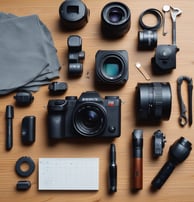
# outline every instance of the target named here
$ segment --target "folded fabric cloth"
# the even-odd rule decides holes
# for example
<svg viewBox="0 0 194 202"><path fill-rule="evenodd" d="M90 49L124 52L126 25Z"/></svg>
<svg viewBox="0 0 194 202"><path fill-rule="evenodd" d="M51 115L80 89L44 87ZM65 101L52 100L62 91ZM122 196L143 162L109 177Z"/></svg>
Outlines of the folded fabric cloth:
<svg viewBox="0 0 194 202"><path fill-rule="evenodd" d="M59 71L60 67L53 41L50 33L46 26L41 22L37 15L26 16L22 17L18 17L11 14L0 13L0 28L1 32L0 43L0 95L6 94L21 88L26 89L32 91L37 91L39 88L39 86L47 84L53 79L59 77Z"/></svg>

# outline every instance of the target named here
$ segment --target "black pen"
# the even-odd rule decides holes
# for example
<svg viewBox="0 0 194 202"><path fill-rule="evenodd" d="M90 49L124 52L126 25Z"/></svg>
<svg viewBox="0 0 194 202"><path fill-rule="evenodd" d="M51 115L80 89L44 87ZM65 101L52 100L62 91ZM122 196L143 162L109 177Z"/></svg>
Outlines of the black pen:
<svg viewBox="0 0 194 202"><path fill-rule="evenodd" d="M7 150L11 150L11 149L13 145L13 133L12 120L14 116L14 110L13 106L9 105L7 105L6 108L6 148Z"/></svg>
<svg viewBox="0 0 194 202"><path fill-rule="evenodd" d="M110 157L109 172L109 191L112 193L117 191L117 172L116 157L116 149L115 144L111 144L110 147Z"/></svg>

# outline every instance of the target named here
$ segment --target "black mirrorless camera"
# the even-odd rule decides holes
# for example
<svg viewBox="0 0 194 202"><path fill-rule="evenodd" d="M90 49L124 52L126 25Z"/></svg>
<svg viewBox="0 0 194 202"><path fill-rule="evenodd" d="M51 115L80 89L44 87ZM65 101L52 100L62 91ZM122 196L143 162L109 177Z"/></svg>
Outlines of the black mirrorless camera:
<svg viewBox="0 0 194 202"><path fill-rule="evenodd" d="M63 100L49 100L48 105L48 115L47 120L48 134L49 138L53 139L57 139L79 137L83 136L86 137L99 137L112 138L120 136L120 130L121 108L121 101L118 96L106 96L104 100L97 92L93 91L89 91L81 94L78 100L76 96L68 96Z"/></svg>

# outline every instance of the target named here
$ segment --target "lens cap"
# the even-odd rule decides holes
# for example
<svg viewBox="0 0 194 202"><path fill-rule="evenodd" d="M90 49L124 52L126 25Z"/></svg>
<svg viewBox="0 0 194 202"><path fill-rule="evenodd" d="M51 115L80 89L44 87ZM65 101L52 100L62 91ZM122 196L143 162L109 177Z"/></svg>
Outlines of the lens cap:
<svg viewBox="0 0 194 202"><path fill-rule="evenodd" d="M129 30L131 25L131 14L130 10L125 4L118 2L112 2L105 5L101 13L101 28L104 35L105 36L109 38L117 38L121 37L126 34Z"/></svg>
<svg viewBox="0 0 194 202"><path fill-rule="evenodd" d="M59 12L60 18L62 23L66 29L71 29L71 30L75 29L79 29L86 25L88 21L89 14L89 10L84 3L80 0L66 0L60 5Z"/></svg>

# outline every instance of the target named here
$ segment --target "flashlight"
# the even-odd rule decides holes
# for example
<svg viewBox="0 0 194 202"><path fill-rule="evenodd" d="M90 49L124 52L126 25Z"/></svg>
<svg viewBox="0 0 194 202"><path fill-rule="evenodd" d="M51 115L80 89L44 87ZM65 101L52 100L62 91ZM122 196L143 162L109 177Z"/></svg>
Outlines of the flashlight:
<svg viewBox="0 0 194 202"><path fill-rule="evenodd" d="M133 160L133 171L132 175L133 179L133 187L131 187L135 190L139 190L143 188L143 154L143 130L137 129L135 129L132 134L132 142Z"/></svg>

